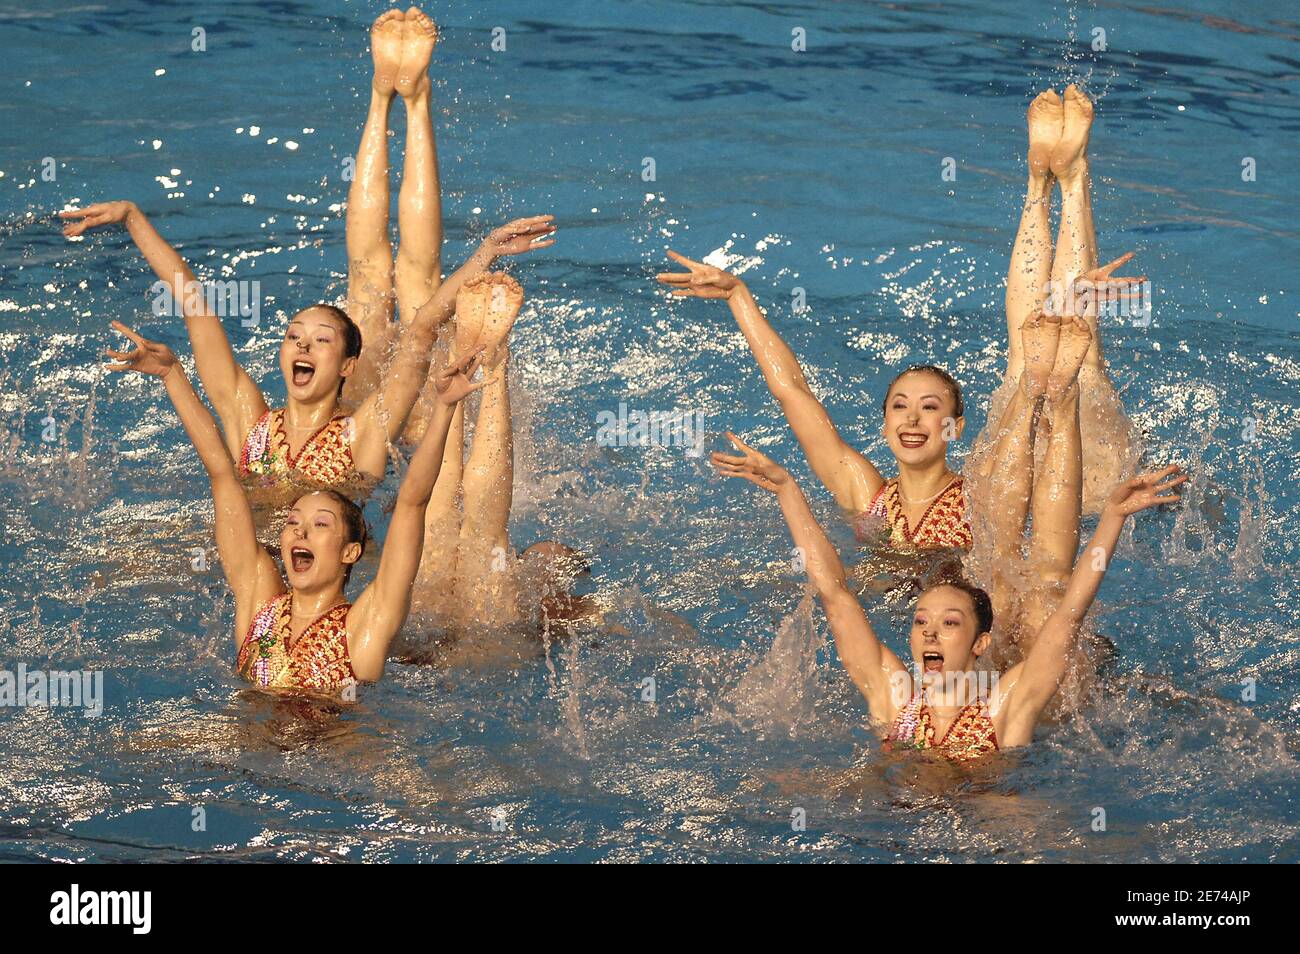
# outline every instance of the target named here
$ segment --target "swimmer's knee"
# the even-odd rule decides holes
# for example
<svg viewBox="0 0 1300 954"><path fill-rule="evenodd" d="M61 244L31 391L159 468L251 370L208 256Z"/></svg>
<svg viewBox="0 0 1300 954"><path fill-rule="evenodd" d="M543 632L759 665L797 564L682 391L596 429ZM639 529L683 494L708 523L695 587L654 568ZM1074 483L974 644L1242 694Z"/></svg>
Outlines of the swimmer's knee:
<svg viewBox="0 0 1300 954"><path fill-rule="evenodd" d="M509 462L502 462L500 453L488 454L475 458L472 453L462 472L462 486L472 485L479 488L489 487L493 493L498 491L498 483L504 487L505 481L509 473Z"/></svg>
<svg viewBox="0 0 1300 954"><path fill-rule="evenodd" d="M395 260L395 270L398 275L405 275L407 279L427 283L433 282L440 273L441 255L431 246L426 248L414 247L409 243L399 243Z"/></svg>
<svg viewBox="0 0 1300 954"><path fill-rule="evenodd" d="M393 293L394 268L390 246L373 250L372 254L352 259L349 264L351 274L349 304L354 306L357 312L353 317L358 320L367 309L384 306L391 300Z"/></svg>

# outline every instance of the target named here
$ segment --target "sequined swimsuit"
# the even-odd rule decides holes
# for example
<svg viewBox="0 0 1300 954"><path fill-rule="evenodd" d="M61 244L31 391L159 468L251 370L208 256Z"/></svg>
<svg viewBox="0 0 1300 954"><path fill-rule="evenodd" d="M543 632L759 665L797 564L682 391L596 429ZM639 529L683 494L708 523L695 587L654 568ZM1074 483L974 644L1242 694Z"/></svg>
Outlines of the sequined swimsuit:
<svg viewBox="0 0 1300 954"><path fill-rule="evenodd" d="M921 695L917 693L898 714L884 741L886 751L909 749L933 749L954 762L968 762L999 750L996 733L987 705L983 702L975 702L963 708L953 720L941 739L936 742L930 709Z"/></svg>
<svg viewBox="0 0 1300 954"><path fill-rule="evenodd" d="M261 688L295 689L334 693L356 678L350 661L346 620L351 604L341 603L313 621L287 650L284 646L291 633L292 594L286 593L267 602L255 615L239 651L236 667L240 675Z"/></svg>
<svg viewBox="0 0 1300 954"><path fill-rule="evenodd" d="M963 490L963 480L959 475L931 502L915 527L909 525L897 478L887 481L875 495L867 509L854 520L855 535L860 543L868 542L878 533L888 532L888 545L897 548L952 548L969 549L973 543Z"/></svg>
<svg viewBox="0 0 1300 954"><path fill-rule="evenodd" d="M290 483L301 486L322 488L335 487L355 478L357 474L352 454L352 418L341 415L335 416L305 442L296 455L291 454L289 441L284 425L285 409L277 409L265 413L249 432L241 452L238 468L240 478L256 486Z"/></svg>

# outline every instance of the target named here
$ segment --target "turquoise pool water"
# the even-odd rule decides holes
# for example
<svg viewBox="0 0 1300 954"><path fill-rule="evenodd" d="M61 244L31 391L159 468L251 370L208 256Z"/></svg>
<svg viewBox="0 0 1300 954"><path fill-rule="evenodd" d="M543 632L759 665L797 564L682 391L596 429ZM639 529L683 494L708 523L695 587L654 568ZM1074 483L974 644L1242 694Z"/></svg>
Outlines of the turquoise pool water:
<svg viewBox="0 0 1300 954"><path fill-rule="evenodd" d="M609 2L541 6L517 1L427 7L444 31L434 68L449 263L458 262L487 228L514 215L555 212L561 242L513 267L530 296L515 333L518 445L514 543L559 537L594 555L594 581L620 631L553 646L485 641L432 666L394 663L353 709L337 715L252 698L230 672L232 607L217 569L193 571L190 551L209 541L207 484L160 389L97 370L110 319L130 321L187 352L182 328L149 315L149 276L121 232L67 244L50 215L69 203L134 198L205 276L260 281L263 328L233 330L241 358L272 395L283 395L274 360L283 311L343 293L343 160L355 151L369 80L366 30L379 5L306 3L0 5L4 59L0 258L0 648L7 667L103 670L104 712L0 708L0 859L1282 861L1300 859L1296 531L1300 342L1297 338L1296 22L1274 3L1240 2L1225 19L1208 5L908 4ZM721 248L751 260L746 275L847 436L879 454L878 399L898 368L927 359L946 364L968 390L970 438L978 432L1006 350L1001 291L1024 179L1024 107L1035 90L1082 78L1099 101L1092 150L1102 256L1135 249L1156 297L1151 327L1112 322L1103 330L1114 375L1155 459L1184 459L1196 475L1182 510L1141 520L1102 590L1096 627L1118 647L1096 698L1070 722L1042 727L1035 745L975 775L934 775L882 757L787 558L789 545L774 502L714 478L680 447L599 447L596 414L629 408L703 411L712 434L735 428L793 468L848 554L852 539L808 471L725 308L702 302L666 303L653 283L667 245L697 258ZM872 610L897 646L903 633L895 610ZM810 312L791 314L794 288L804 288ZM489 49L493 27L505 28L506 51ZM368 512L378 525L392 478ZM207 51L191 51L193 27L205 29ZM807 51L791 51L793 29L806 30Z"/></svg>

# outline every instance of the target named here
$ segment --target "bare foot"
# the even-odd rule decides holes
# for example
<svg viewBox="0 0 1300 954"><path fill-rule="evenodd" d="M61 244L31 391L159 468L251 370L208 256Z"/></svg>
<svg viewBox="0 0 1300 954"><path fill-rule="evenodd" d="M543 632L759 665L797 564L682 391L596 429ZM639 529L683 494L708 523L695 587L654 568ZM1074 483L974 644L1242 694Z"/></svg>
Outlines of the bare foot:
<svg viewBox="0 0 1300 954"><path fill-rule="evenodd" d="M427 74L433 50L436 44L438 35L436 26L431 19L413 5L407 12L405 18L405 31L402 48L401 63L395 83L396 91L406 100L428 91L430 84Z"/></svg>
<svg viewBox="0 0 1300 954"><path fill-rule="evenodd" d="M1063 108L1061 100L1054 90L1049 89L1040 93L1031 103L1027 111L1029 145L1028 160L1031 174L1045 177L1051 173L1051 157L1061 135L1063 126Z"/></svg>
<svg viewBox="0 0 1300 954"><path fill-rule="evenodd" d="M1073 386L1078 376L1093 339L1093 333L1087 322L1078 316L1061 322L1054 364L1047 382L1046 391L1049 397L1061 396Z"/></svg>
<svg viewBox="0 0 1300 954"><path fill-rule="evenodd" d="M523 289L514 279L502 273L495 273L484 276L483 282L490 282L490 299L479 343L484 346L484 365L489 368L494 367L506 358L509 335L524 299Z"/></svg>
<svg viewBox="0 0 1300 954"><path fill-rule="evenodd" d="M448 361L455 362L477 347L483 328L490 296L488 292L477 288L481 279L476 279L465 283L457 294L454 320L455 334L453 343Z"/></svg>
<svg viewBox="0 0 1300 954"><path fill-rule="evenodd" d="M379 94L389 96L393 94L401 60L403 44L404 24L403 14L400 10L392 9L379 16L371 27L371 44L374 67L373 88Z"/></svg>
<svg viewBox="0 0 1300 954"><path fill-rule="evenodd" d="M1061 317L1040 312L1028 318L1021 328L1021 335L1024 364L1021 381L1029 396L1035 397L1044 393L1047 388L1057 360L1058 343L1061 332Z"/></svg>
<svg viewBox="0 0 1300 954"><path fill-rule="evenodd" d="M481 345L484 349L484 367L493 367L505 356L507 339L523 300L523 290L515 280L502 273L491 273L467 283L458 292L456 303L456 353L458 357Z"/></svg>
<svg viewBox="0 0 1300 954"><path fill-rule="evenodd" d="M1050 166L1053 173L1063 184L1076 181L1087 168L1087 148L1094 111L1093 104L1077 86L1071 84L1066 88L1063 103L1063 124L1060 138L1050 155Z"/></svg>

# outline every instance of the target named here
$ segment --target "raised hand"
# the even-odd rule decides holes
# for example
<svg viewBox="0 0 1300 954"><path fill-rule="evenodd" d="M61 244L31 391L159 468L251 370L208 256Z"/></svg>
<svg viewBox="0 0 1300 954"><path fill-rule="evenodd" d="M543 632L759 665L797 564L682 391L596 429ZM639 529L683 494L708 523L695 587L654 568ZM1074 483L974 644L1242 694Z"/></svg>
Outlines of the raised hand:
<svg viewBox="0 0 1300 954"><path fill-rule="evenodd" d="M1160 470L1141 475L1119 485L1107 501L1106 508L1119 515L1125 517L1153 507L1178 501L1180 497L1175 493L1166 493L1189 479L1178 465L1170 465Z"/></svg>
<svg viewBox="0 0 1300 954"><path fill-rule="evenodd" d="M63 232L66 238L79 236L89 229L108 224L122 223L135 207L134 203L120 200L93 204L83 209L66 210L60 213L60 217L66 221Z"/></svg>
<svg viewBox="0 0 1300 954"><path fill-rule="evenodd" d="M553 245L556 228L553 215L550 214L517 219L495 229L489 235L483 244L484 249L494 257L519 254Z"/></svg>
<svg viewBox="0 0 1300 954"><path fill-rule="evenodd" d="M451 408L470 394L485 387L495 379L486 379L475 384L470 381L482 361L484 346L479 347L450 365L434 377L434 386L439 402Z"/></svg>
<svg viewBox="0 0 1300 954"><path fill-rule="evenodd" d="M696 297L714 299L728 299L733 291L744 285L739 278L719 268L689 259L669 249L667 254L674 261L688 268L687 273L659 273L656 277L659 282L670 287L674 295L682 297Z"/></svg>
<svg viewBox="0 0 1300 954"><path fill-rule="evenodd" d="M1105 265L1088 271L1072 280L1067 291L1067 306L1070 310L1062 313L1066 315L1084 315L1093 313L1100 301L1110 299L1110 289L1117 289L1121 295L1132 294L1135 290L1130 287L1147 281L1146 274L1134 277L1116 276L1112 273L1133 259L1134 253L1128 252Z"/></svg>
<svg viewBox="0 0 1300 954"><path fill-rule="evenodd" d="M731 432L726 432L727 438L742 452L741 456L728 455L718 452L711 453L711 462L720 475L727 477L739 477L747 480L768 491L775 492L790 479L787 471L760 452L747 445Z"/></svg>
<svg viewBox="0 0 1300 954"><path fill-rule="evenodd" d="M111 327L131 340L137 347L129 353L107 349L104 353L118 363L104 363L108 371L132 371L163 378L178 363L175 354L165 345L147 340L120 322L112 321Z"/></svg>

